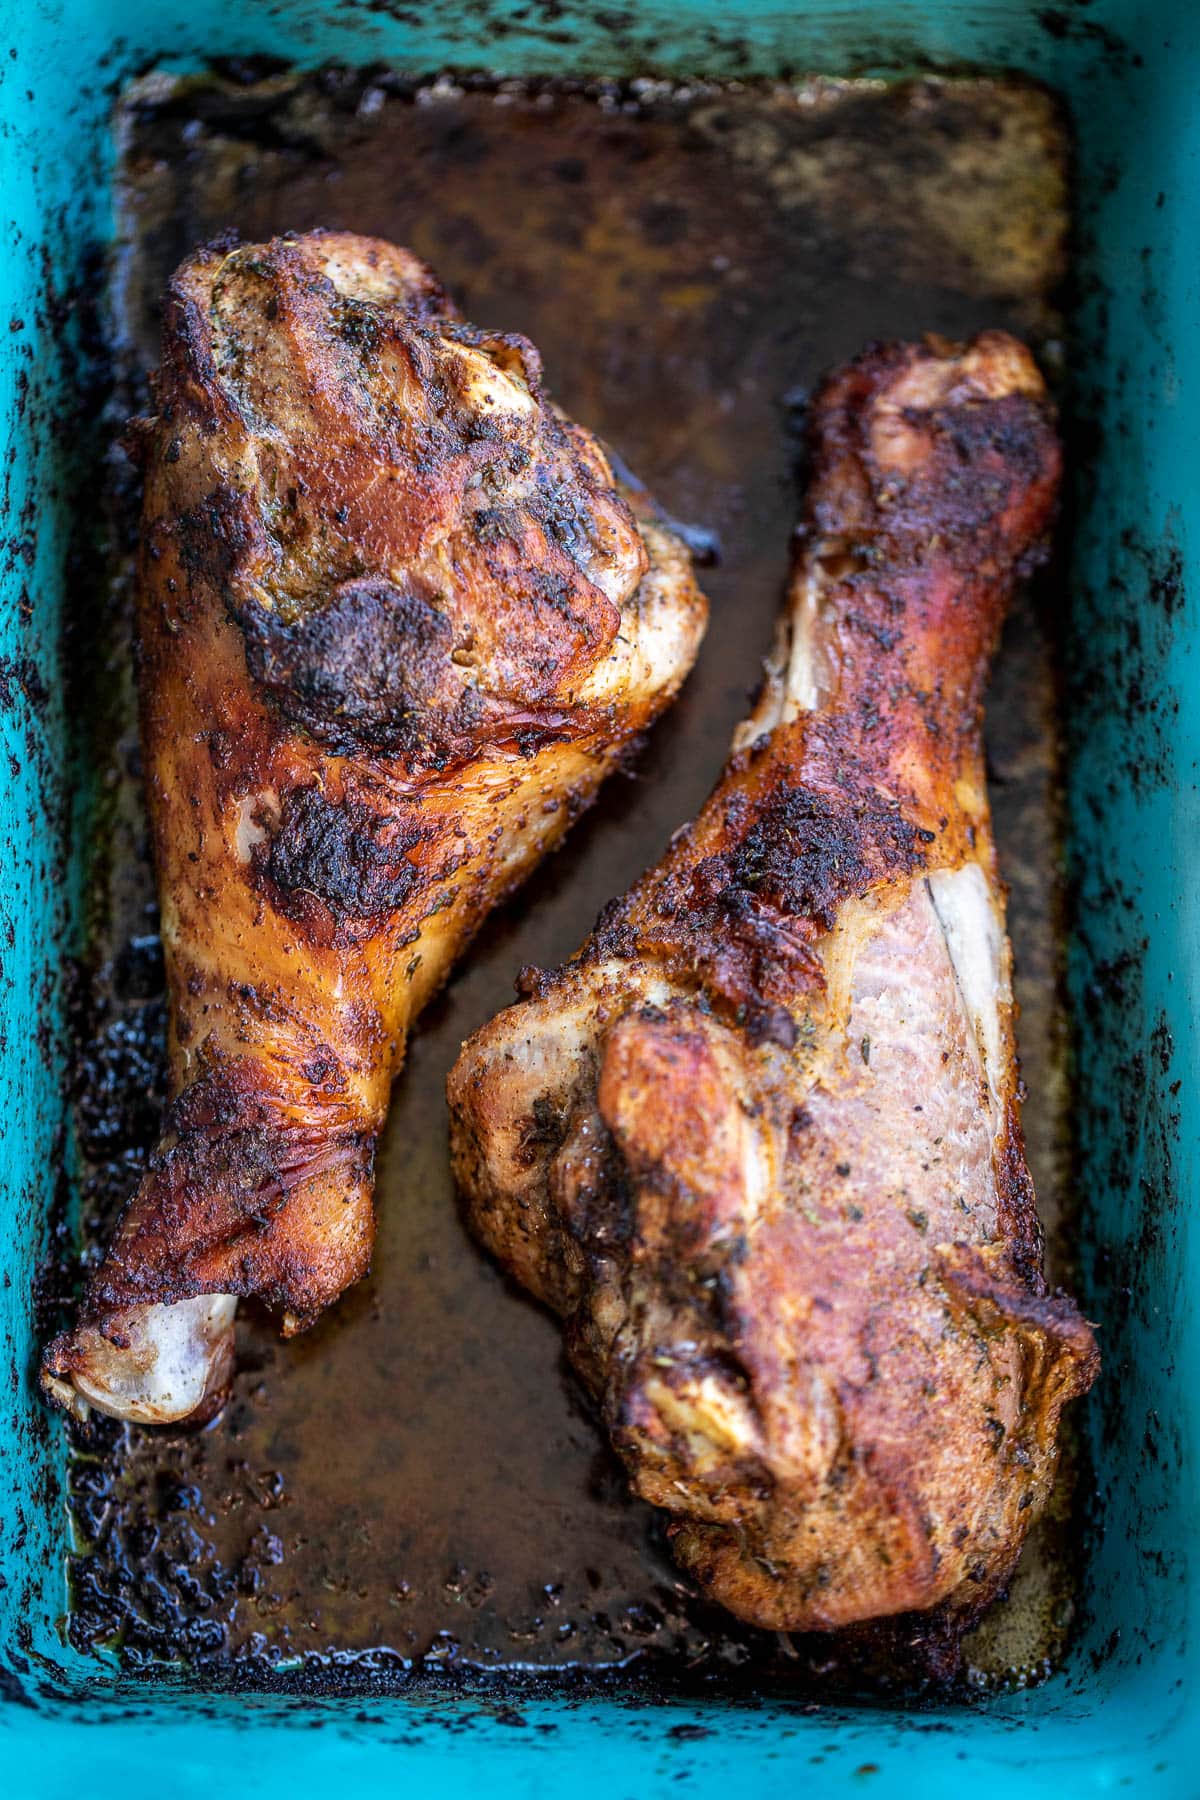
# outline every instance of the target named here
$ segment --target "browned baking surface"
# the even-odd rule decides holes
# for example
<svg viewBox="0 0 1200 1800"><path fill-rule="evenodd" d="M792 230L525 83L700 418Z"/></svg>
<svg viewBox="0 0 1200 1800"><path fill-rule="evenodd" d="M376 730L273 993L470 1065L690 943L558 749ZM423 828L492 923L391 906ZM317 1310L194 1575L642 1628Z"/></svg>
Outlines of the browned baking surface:
<svg viewBox="0 0 1200 1800"><path fill-rule="evenodd" d="M719 537L722 560L704 573L713 622L691 687L653 737L636 781L616 786L511 911L488 925L469 964L417 1031L383 1145L376 1269L308 1338L280 1347L265 1322L247 1321L234 1403L220 1425L199 1439L130 1438L99 1428L95 1460L77 1465L77 1516L93 1551L79 1561L75 1634L93 1642L121 1632L129 1659L183 1651L220 1667L232 1652L377 1651L384 1671L421 1654L493 1664L599 1664L651 1649L695 1673L735 1663L791 1681L829 1663L829 1648L741 1631L690 1597L561 1370L557 1326L511 1292L465 1237L449 1185L442 1081L462 1038L509 1000L519 965L560 961L706 796L772 635L796 508L794 415L816 377L873 338L1006 326L1027 337L1054 371L1065 210L1062 140L1050 104L1036 91L978 85L723 92L390 92L383 80L339 78L275 90L186 91L133 108L127 157L130 237L120 301L138 370L156 354L156 298L170 269L197 242L232 224L249 237L324 224L382 233L430 260L473 320L538 342L554 394L647 481L673 514ZM996 830L1011 897L1030 1157L1046 1215L1060 1204L1063 1109L1055 920L1052 700L1045 618L1056 600L1052 580L1013 615L987 714ZM155 1130L154 946L129 950L127 939L152 931L126 711L119 723L112 921L101 935L100 1011L82 1106L95 1215L129 1188L130 1162ZM1028 1565L1028 1596L998 1610L978 1666L1027 1678L1053 1657L1070 1605L1057 1553Z"/></svg>

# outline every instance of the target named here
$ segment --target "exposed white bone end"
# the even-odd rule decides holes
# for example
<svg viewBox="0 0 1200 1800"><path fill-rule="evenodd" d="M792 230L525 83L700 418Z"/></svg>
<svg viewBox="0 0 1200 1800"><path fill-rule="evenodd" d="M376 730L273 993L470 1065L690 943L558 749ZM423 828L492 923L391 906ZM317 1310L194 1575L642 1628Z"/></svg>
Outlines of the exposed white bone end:
<svg viewBox="0 0 1200 1800"><path fill-rule="evenodd" d="M233 1369L236 1298L230 1295L201 1295L170 1305L149 1305L111 1316L103 1327L83 1326L74 1334L56 1369L43 1371L42 1385L55 1401L78 1418L86 1418L92 1408L116 1418L140 1424L176 1424L207 1413L215 1407L228 1384Z"/></svg>

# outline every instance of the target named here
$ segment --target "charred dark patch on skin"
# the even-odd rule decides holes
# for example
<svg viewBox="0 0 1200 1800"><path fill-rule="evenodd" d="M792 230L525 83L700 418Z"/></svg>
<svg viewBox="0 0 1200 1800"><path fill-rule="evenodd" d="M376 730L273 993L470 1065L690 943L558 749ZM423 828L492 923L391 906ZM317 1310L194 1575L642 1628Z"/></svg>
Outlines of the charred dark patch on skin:
<svg viewBox="0 0 1200 1800"><path fill-rule="evenodd" d="M696 870L693 887L696 898L736 917L744 896L751 895L788 919L803 918L830 930L847 898L861 896L877 883L915 872L923 863L933 834L911 823L896 804L871 791L857 801L844 792L832 796L805 788L784 787L753 815L749 828L733 850L705 859ZM728 825L735 836L739 821L731 817ZM743 810L736 804L728 812Z"/></svg>
<svg viewBox="0 0 1200 1800"><path fill-rule="evenodd" d="M856 804L852 791L837 798L813 789L783 785L763 803L736 789L723 805L721 838L732 847L701 859L693 868L680 856L658 892L650 919L634 894L607 910L586 953L589 959L651 954L662 958L675 972L692 971L713 1004L746 1025L753 1040L793 1048L798 1034L791 1010L802 997L823 986L825 976L815 946L848 899L862 897L874 887L912 874L924 866L936 834L906 818L897 803L864 784Z"/></svg>
<svg viewBox="0 0 1200 1800"><path fill-rule="evenodd" d="M345 754L359 748L390 753L433 751L434 723L446 722L453 712L459 733L471 727L472 697L453 681L453 629L418 579L408 578L403 585L378 578L341 583L324 606L289 623L274 609L253 601L236 609L246 643L248 668L285 716L298 723L332 749Z"/></svg>
<svg viewBox="0 0 1200 1800"><path fill-rule="evenodd" d="M788 1050L795 1046L798 1032L790 1011L799 997L823 986L824 974L814 947L848 899L861 897L876 886L911 874L923 865L934 834L912 824L893 803L871 791L856 806L849 795L834 798L811 789L783 787L762 807L754 808L738 793L727 808L727 828L734 847L703 859L670 902L681 934L690 936L707 992L745 1022L753 1042L774 1042Z"/></svg>
<svg viewBox="0 0 1200 1800"><path fill-rule="evenodd" d="M283 895L311 894L324 901L338 917L369 918L398 912L431 877L431 871L422 864L422 857L437 840L437 827L417 825L404 817L384 817L350 798L334 804L316 786L295 790L284 802L280 823L271 841L265 867L272 883ZM450 875L470 854L464 845L443 860L433 879Z"/></svg>
<svg viewBox="0 0 1200 1800"><path fill-rule="evenodd" d="M421 578L410 574L398 579L366 578L341 584L325 604L289 622L274 608L252 599L234 610L245 641L248 670L284 718L300 726L335 755L403 758L408 770L441 772L469 760L481 744L510 745L521 755L577 735L591 725L554 706L527 707L489 695L476 684L474 651L456 642L453 625Z"/></svg>
<svg viewBox="0 0 1200 1800"><path fill-rule="evenodd" d="M217 486L202 504L181 512L173 528L177 539L179 560L192 586L214 586L218 591L228 588L258 534L244 495L227 486ZM170 445L165 455L171 460Z"/></svg>

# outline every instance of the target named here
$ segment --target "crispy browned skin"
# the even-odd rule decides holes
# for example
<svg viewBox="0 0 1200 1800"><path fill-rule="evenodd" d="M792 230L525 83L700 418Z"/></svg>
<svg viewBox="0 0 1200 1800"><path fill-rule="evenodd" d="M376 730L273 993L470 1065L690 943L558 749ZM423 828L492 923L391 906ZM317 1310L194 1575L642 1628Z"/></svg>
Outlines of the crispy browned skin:
<svg viewBox="0 0 1200 1800"><path fill-rule="evenodd" d="M697 650L706 615L686 550L640 501L636 519L595 439L559 414L545 395L533 345L464 325L430 272L406 252L374 239L320 233L198 253L178 270L167 294L157 416L138 425L145 475L139 614L141 720L171 998L173 1099L153 1161L86 1293L78 1329L49 1347L44 1376L55 1397L141 1418L172 1418L208 1407L227 1373L234 1296L256 1295L281 1313L286 1333L306 1327L369 1265L375 1144L412 1021L486 914L549 851L637 736L674 695Z"/></svg>
<svg viewBox="0 0 1200 1800"><path fill-rule="evenodd" d="M1090 1384L1098 1364L1091 1331L1069 1299L1045 1293L1039 1228L1019 1124L1009 954L984 781L980 716L987 669L1014 578L1039 555L1055 499L1060 457L1041 378L1021 345L990 333L963 350L942 344L874 349L830 379L813 404L814 473L779 642L762 694L707 807L562 970L523 976L526 998L468 1041L449 1081L455 1167L479 1235L526 1286L564 1316L571 1360L594 1392L638 1493L670 1512L674 1553L710 1594L744 1619L767 1627L817 1631L933 1607L954 1632L1002 1587L1053 1480L1060 1408Z"/></svg>

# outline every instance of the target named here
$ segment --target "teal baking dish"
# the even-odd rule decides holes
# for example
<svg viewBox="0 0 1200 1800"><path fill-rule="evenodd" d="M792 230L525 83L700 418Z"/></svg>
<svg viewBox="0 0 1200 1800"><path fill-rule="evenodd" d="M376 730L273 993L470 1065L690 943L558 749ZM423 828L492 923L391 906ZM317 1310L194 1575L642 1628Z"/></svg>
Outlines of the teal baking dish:
<svg viewBox="0 0 1200 1800"><path fill-rule="evenodd" d="M0 273L0 383L4 447L0 566L0 831L0 1199L5 1229L0 1325L10 1400L0 1427L0 1759L5 1794L47 1800L105 1782L162 1780L186 1800L227 1772L264 1794L317 1790L331 1777L353 1780L360 1792L507 1793L807 1793L978 1794L1200 1793L1200 1651L1196 1627L1200 1344L1190 1281L1200 1252L1188 1213L1200 1152L1197 1100L1200 932L1195 883L1200 827L1200 622L1189 598L1200 530L1200 467L1192 424L1200 383L1194 315L1200 296L1192 228L1200 201L1200 12L1186 0L1065 0L1049 10L1014 0L651 1L599 11L578 0L432 0L413 10L391 0L163 0L151 10L128 0L4 0L0 55L0 204L8 253ZM1040 1688L920 1712L781 1705L524 1700L519 1714L469 1697L370 1700L188 1692L185 1682L122 1687L114 1669L65 1647L65 1441L34 1395L36 1270L48 1255L52 1194L71 1169L64 1115L65 961L83 931L83 849L92 794L74 749L61 666L69 586L88 555L86 494L102 452L87 384L94 315L80 298L98 292L113 231L113 95L147 65L189 72L213 57L263 54L311 67L327 60L516 73L902 74L925 66L1026 70L1064 95L1077 133L1077 223L1071 363L1078 445L1066 711L1077 1125L1083 1173L1083 1300L1101 1330L1106 1369L1085 1416L1094 1476L1081 1628L1066 1665Z"/></svg>

